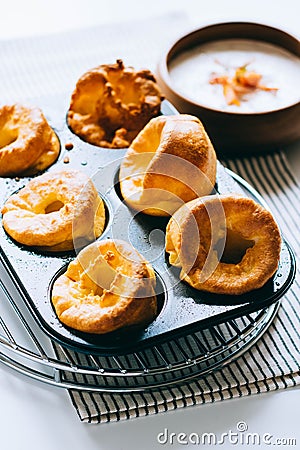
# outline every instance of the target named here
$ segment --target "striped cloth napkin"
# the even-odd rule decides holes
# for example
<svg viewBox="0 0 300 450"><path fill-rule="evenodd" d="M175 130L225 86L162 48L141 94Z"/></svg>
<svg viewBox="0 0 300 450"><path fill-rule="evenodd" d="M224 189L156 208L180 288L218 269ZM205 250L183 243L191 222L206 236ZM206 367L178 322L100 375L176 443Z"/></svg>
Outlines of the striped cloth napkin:
<svg viewBox="0 0 300 450"><path fill-rule="evenodd" d="M85 392L74 390L69 391L73 403L81 420L91 423L100 423L153 414L188 406L287 388L300 383L300 304L299 263L298 259L296 280L283 299L277 315L264 335L243 355L223 368L204 377L190 381L175 387L166 387L142 393L107 393ZM283 233L299 256L300 191L299 186L282 152L277 152L272 154L223 161L224 165L241 176L260 192L268 204L280 226Z"/></svg>
<svg viewBox="0 0 300 450"><path fill-rule="evenodd" d="M99 64L112 62L117 58L123 57L125 64L154 69L164 45L168 46L171 41L187 31L188 25L184 15L172 14L133 23L99 27L49 36L0 42L0 93L1 103L26 100L41 107L49 97L62 100L66 109L70 94L79 76L86 70ZM81 420L96 423L123 419L156 413L182 407L294 386L300 382L299 365L300 360L299 321L299 283L297 279L293 286L285 296L276 318L262 338L237 360L226 367L201 379L195 379L182 385L148 392L120 394L116 393L96 393L73 390L69 391L72 402ZM227 166L250 182L264 196L287 238L298 255L299 253L299 235L298 231L300 203L299 188L282 153L275 153L264 157L223 161ZM57 355L63 354L63 349L56 345ZM72 352L75 360L83 356Z"/></svg>

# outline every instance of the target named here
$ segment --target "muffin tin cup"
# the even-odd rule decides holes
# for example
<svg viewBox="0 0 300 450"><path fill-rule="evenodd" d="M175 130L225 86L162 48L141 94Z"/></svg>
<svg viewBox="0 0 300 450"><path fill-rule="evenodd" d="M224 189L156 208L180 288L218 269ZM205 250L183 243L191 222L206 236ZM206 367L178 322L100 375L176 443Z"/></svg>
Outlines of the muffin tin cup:
<svg viewBox="0 0 300 450"><path fill-rule="evenodd" d="M59 159L48 171L68 169L78 169L90 176L105 204L107 216L106 227L99 239L122 239L131 243L152 265L155 271L157 280L156 293L158 301L158 315L147 327L133 327L102 335L84 333L67 327L60 322L56 314L51 301L53 283L66 269L69 262L75 258L80 249L68 252L52 253L30 248L14 242L1 227L1 240L0 257L31 313L43 331L52 339L66 347L91 354L105 355L124 354L154 345L264 308L278 301L291 285L295 274L295 260L293 252L287 242L283 239L279 268L274 276L261 289L239 296L218 295L197 291L179 279L179 270L168 264L168 256L165 252L165 229L169 219L165 217L153 217L132 210L123 202L118 183L118 170L127 149L116 150L100 148L83 141L71 132L62 113L53 105L49 120L60 139L62 148ZM262 204L262 199L245 181L233 174L218 163L216 191L223 194L237 192L250 197ZM27 183L30 178L22 179L1 179L1 190L5 193L1 202L19 188ZM165 100L162 104L162 114L176 114L176 110ZM74 145L71 150L64 150L65 144L70 142Z"/></svg>

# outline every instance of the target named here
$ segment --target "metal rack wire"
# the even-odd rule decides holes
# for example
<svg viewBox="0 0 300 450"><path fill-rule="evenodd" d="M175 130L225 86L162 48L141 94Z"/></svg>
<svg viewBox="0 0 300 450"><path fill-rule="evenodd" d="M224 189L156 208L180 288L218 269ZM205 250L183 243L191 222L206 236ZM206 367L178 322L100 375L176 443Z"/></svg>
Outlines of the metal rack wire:
<svg viewBox="0 0 300 450"><path fill-rule="evenodd" d="M7 366L34 379L59 387L88 391L113 392L143 391L168 385L177 384L194 377L201 377L227 364L245 352L266 330L277 312L279 302L263 310L243 316L171 341L129 354L118 356L100 356L81 353L61 346L49 339L39 328L24 305L11 281L0 280L0 361Z"/></svg>

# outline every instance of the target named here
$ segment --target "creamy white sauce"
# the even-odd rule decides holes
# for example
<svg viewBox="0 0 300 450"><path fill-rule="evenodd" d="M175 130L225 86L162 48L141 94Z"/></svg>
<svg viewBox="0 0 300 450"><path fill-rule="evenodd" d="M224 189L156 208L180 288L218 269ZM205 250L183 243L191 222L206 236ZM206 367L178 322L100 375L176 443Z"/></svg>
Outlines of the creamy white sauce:
<svg viewBox="0 0 300 450"><path fill-rule="evenodd" d="M238 113L244 113L263 112L283 108L300 101L300 58L286 50L272 44L259 41L243 39L230 39L219 41L213 41L193 48L179 55L170 62L169 71L173 86L182 94L195 102L211 108ZM240 106L227 104L223 92L223 86L218 84L209 84L212 74L233 76L237 68L248 63L247 70L256 72L262 75L261 84L279 89L276 91L268 92L257 89L249 94L240 97L241 102Z"/></svg>

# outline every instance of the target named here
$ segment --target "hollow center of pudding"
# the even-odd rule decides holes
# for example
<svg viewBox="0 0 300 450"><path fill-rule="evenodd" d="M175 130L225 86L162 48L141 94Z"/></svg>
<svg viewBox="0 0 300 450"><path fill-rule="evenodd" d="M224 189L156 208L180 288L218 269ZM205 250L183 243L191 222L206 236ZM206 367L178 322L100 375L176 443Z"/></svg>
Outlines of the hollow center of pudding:
<svg viewBox="0 0 300 450"><path fill-rule="evenodd" d="M156 154L156 152L160 144L161 130L155 129L149 139L147 135L143 142L137 141L135 145L135 152L129 157L127 162L123 165L123 169L121 172L124 184L129 196L129 192L141 194L145 177L148 171L155 174L157 180L161 174L151 170L151 163Z"/></svg>
<svg viewBox="0 0 300 450"><path fill-rule="evenodd" d="M45 209L45 214L47 214L58 211L64 206L64 203L59 200L55 200L55 201L49 204Z"/></svg>
<svg viewBox="0 0 300 450"><path fill-rule="evenodd" d="M227 228L226 231L226 237L225 246L220 261L226 264L236 264L240 263L244 256L248 248L252 248L254 246L255 242L252 240L245 239L241 234L237 232Z"/></svg>
<svg viewBox="0 0 300 450"><path fill-rule="evenodd" d="M0 149L5 147L16 141L18 137L18 133L17 130L2 128L0 131Z"/></svg>

